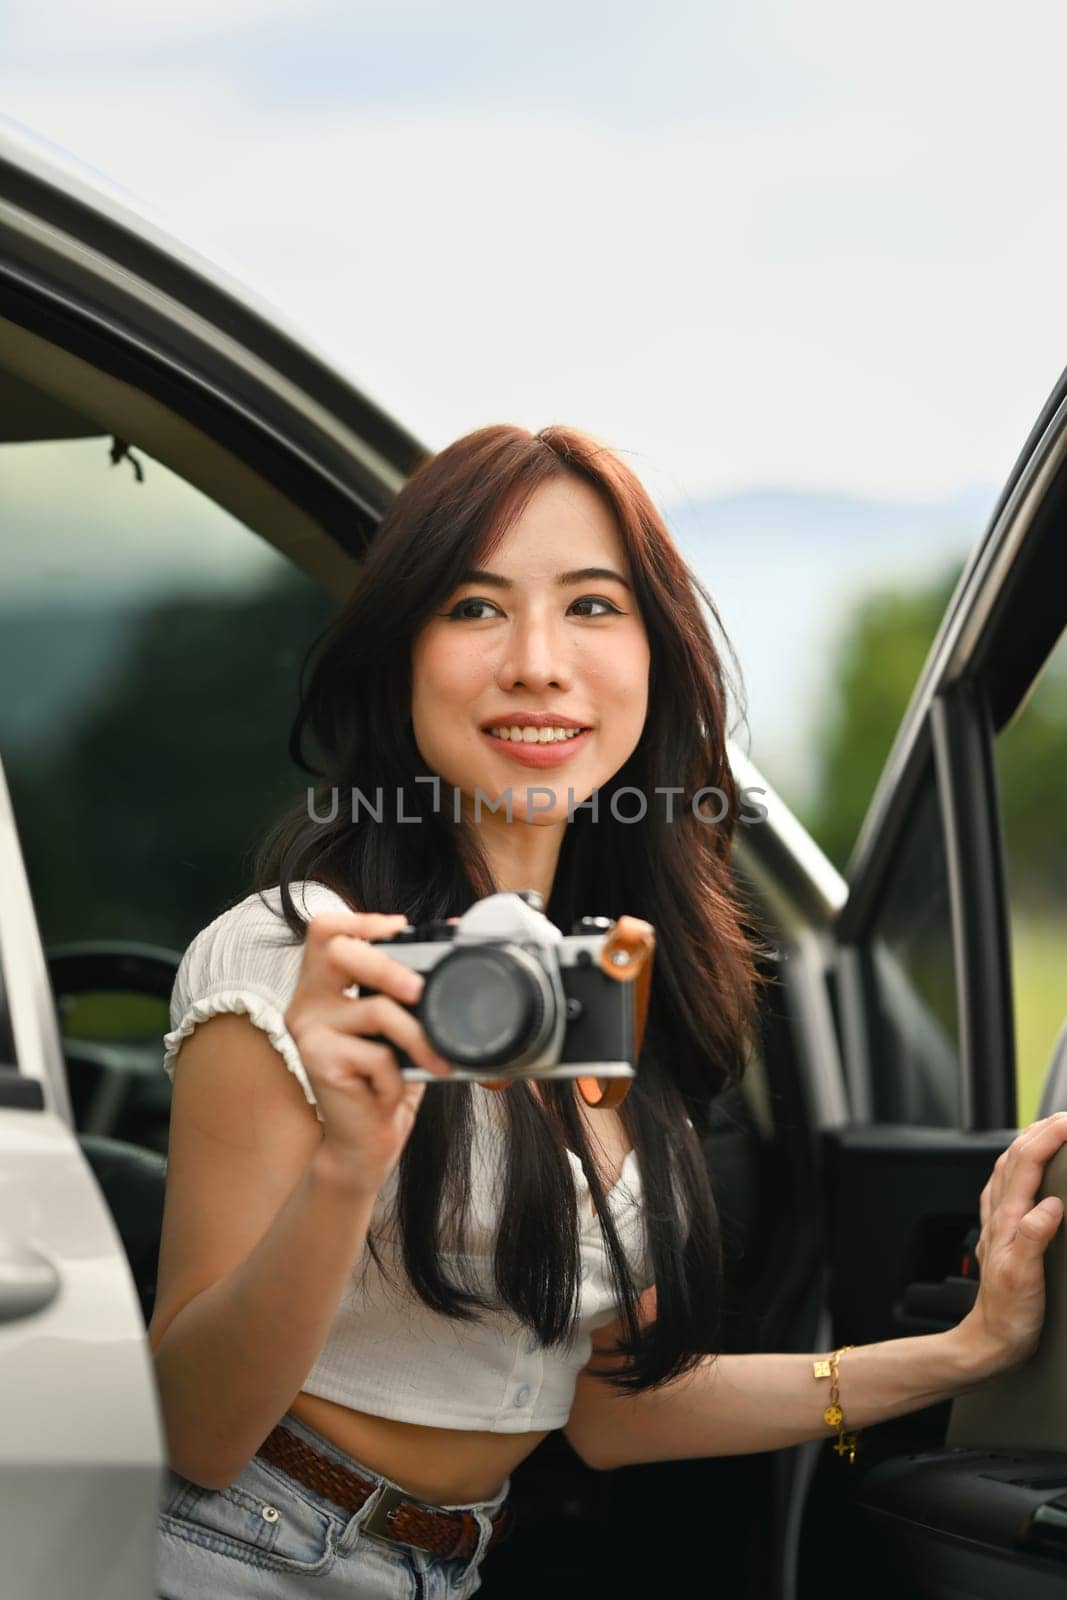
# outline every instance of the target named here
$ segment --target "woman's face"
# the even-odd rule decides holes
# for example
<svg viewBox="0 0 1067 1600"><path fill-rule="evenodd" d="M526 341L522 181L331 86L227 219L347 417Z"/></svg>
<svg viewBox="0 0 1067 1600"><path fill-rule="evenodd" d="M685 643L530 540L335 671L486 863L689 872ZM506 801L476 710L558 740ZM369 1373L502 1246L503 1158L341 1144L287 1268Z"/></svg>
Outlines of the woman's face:
<svg viewBox="0 0 1067 1600"><path fill-rule="evenodd" d="M459 584L417 634L412 645L412 716L415 741L428 767L470 799L477 787L494 802L510 789L512 817L537 823L567 822L569 789L576 806L619 771L638 743L647 713L650 655L646 630L629 583L631 577L614 515L596 489L569 473L538 487L480 575ZM550 725L588 730L565 742L531 742L529 730L516 741L515 732L527 714L547 713ZM594 576L575 576L585 568L602 569ZM486 730L511 729L510 738ZM451 815L450 794L441 803Z"/></svg>

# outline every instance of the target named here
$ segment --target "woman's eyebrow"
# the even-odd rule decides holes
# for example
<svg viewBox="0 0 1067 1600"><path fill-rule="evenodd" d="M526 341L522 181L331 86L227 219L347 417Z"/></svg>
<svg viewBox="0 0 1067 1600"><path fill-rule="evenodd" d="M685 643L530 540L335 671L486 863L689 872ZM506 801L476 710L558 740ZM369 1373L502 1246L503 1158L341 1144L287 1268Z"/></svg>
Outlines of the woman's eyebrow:
<svg viewBox="0 0 1067 1600"><path fill-rule="evenodd" d="M632 587L617 571L608 568L588 567L558 574L556 579L557 585L562 586L594 579L606 579L615 581L628 590ZM469 569L459 578L459 583L477 582L505 590L512 590L515 584L502 576L483 569Z"/></svg>

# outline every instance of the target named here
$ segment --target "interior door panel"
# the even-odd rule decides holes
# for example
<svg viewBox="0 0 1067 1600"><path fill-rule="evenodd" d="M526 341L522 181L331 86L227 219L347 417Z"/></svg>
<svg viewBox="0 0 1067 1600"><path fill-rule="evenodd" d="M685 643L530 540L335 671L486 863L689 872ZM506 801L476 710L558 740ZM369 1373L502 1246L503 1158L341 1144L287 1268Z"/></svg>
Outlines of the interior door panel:
<svg viewBox="0 0 1067 1600"><path fill-rule="evenodd" d="M905 1596L923 1600L1004 1600L1060 1600L1067 1591L1067 1452L949 1448L897 1457L875 1467L866 1478L859 1501L858 1538L877 1585L868 1591L876 1597Z"/></svg>
<svg viewBox="0 0 1067 1600"><path fill-rule="evenodd" d="M1001 1600L1044 1600L1067 1593L1067 1451L1027 1448L1021 1429L1017 1444L1004 1444L1010 1393L990 1413L990 1439L983 1442L981 1397L1003 1382L997 1379L983 1389L863 1431L856 1466L850 1469L828 1450L819 1465L807 1511L801 1553L799 1594L851 1595L855 1572L863 1570L865 1592L889 1600ZM965 1316L977 1288L972 1254L981 1192L997 1157L1019 1130L964 1130L875 1124L841 1128L823 1134L829 1268L828 1295L835 1345L866 1343L944 1331ZM1054 1397L1065 1410L1055 1353L1062 1349L1063 1294L1059 1295L1060 1319L1050 1316L1044 1334ZM1016 1368L1009 1383L1020 1394L1027 1381ZM1063 1277L1064 1267L1054 1259L1049 1271ZM949 1434L958 1407L957 1442ZM836 1552L829 1570L826 1549Z"/></svg>
<svg viewBox="0 0 1067 1600"><path fill-rule="evenodd" d="M1067 1364L1062 1360L1067 1327L1067 1225L1062 1224L1045 1251L1046 1309L1039 1348L1029 1360L1000 1375L996 1380L955 1400L946 1440L949 1445L1060 1450L1067 1445ZM1038 1200L1054 1195L1067 1205L1067 1147L1062 1147L1047 1165L1038 1193ZM1067 1553L1067 1519L1063 1547Z"/></svg>
<svg viewBox="0 0 1067 1600"><path fill-rule="evenodd" d="M842 1341L857 1344L938 1331L955 1325L974 1301L973 1290L946 1296L941 1308L937 1296L954 1279L966 1284L967 1235L979 1224L979 1196L998 1156L1016 1135L1015 1129L968 1132L957 1129L874 1124L830 1130L824 1134L824 1167L829 1235L830 1283L828 1297L835 1331Z"/></svg>

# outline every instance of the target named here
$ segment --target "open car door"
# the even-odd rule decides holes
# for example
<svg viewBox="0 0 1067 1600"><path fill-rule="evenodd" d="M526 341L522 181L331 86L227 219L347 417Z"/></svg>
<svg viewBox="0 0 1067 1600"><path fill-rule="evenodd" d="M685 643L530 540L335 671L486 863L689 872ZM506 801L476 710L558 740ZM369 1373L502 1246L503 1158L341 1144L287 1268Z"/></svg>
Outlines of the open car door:
<svg viewBox="0 0 1067 1600"><path fill-rule="evenodd" d="M0 763L0 1416L0 1540L4 1600L143 1600L154 1591L158 1508L165 1458L164 1440L142 1316L124 1249L73 1127L54 1006L4 775Z"/></svg>
<svg viewBox="0 0 1067 1600"><path fill-rule="evenodd" d="M1032 1022L1034 969L1056 951L1051 940L1067 895L1063 853L1037 848L1058 826L1037 784L1053 753L1067 769L1067 699L1049 662L1067 620L1067 550L1060 531L1067 508L1067 387L1062 379L1032 434L950 601L847 868L848 897L835 922L832 999L848 1085L850 1122L823 1134L823 1169L833 1346L951 1329L974 1304L980 1193L1000 1152L1038 1112L1037 1095L1016 1090L1016 1017ZM1031 1427L980 1398L987 1388L865 1431L854 1465L825 1450L815 1471L800 1540L799 1595L866 1593L920 1600L1011 1595L1035 1600L1067 1594L1067 1409L1062 1383L1052 1383L1040 1449ZM1049 1350L1067 1329L1049 1317L1040 1355L1012 1374L1016 1394L1028 1393L1067 1363L1067 1349ZM1015 733L1048 672L1055 709L1022 744ZM1017 898L1043 874L1044 918L1028 938ZM1067 1108L1067 1092L1057 1055L1051 1063L1039 1114ZM1067 1013L1062 969L1051 1002Z"/></svg>

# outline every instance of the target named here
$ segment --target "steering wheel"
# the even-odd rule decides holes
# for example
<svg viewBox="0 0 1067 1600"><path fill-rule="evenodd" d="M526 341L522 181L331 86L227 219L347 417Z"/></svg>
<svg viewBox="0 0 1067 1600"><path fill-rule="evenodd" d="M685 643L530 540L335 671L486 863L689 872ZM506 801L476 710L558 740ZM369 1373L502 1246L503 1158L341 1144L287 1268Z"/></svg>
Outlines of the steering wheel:
<svg viewBox="0 0 1067 1600"><path fill-rule="evenodd" d="M121 1117L139 1100L158 1102L150 1108L157 1115L166 1108L170 1085L161 1067L162 1041L110 1042L65 1037L61 1037L77 1131L115 1137ZM134 941L92 940L50 946L45 953L50 982L60 1019L62 997L89 992L132 993L169 1002L181 955L171 949Z"/></svg>

